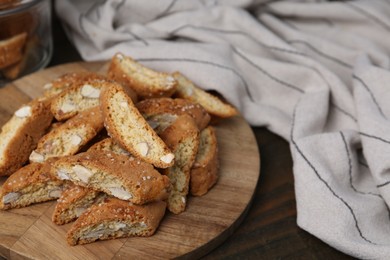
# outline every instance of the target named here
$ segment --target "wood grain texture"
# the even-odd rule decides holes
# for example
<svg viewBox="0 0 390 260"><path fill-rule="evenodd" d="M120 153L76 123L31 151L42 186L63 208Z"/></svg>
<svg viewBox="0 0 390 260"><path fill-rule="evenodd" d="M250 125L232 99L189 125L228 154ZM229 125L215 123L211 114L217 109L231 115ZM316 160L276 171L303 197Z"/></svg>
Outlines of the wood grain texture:
<svg viewBox="0 0 390 260"><path fill-rule="evenodd" d="M71 225L57 226L51 222L51 215L53 211L55 202L48 202L21 209L0 212L0 255L12 259L32 258L37 259L127 259L137 257L137 259L171 258L175 257L190 258L197 258L209 252L227 238L242 221L248 209L255 191L260 171L259 151L252 130L242 117L236 117L220 122L216 127L219 145L220 173L220 178L217 184L209 193L202 197L190 197L186 211L179 215L167 213L155 235L148 238L131 238L97 242L89 245L71 247L66 244L65 234ZM80 62L58 66L32 74L0 89L0 125L4 124L18 107L32 98L36 98L42 94L42 86L54 78L67 72L91 70L98 71L104 69L104 63L84 63Z"/></svg>

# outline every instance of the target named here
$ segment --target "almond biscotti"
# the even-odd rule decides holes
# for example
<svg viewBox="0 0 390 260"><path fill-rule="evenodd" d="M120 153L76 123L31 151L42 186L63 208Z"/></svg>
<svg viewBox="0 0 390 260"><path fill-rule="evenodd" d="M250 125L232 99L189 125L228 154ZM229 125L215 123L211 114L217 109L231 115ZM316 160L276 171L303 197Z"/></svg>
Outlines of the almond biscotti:
<svg viewBox="0 0 390 260"><path fill-rule="evenodd" d="M174 155L167 146L146 121L135 106L130 97L126 95L122 88L115 85L103 89L100 99L101 101L101 108L105 122L105 127L109 135L113 138L123 147L135 156L159 168L166 168L173 165L174 161Z"/></svg>
<svg viewBox="0 0 390 260"><path fill-rule="evenodd" d="M176 89L177 82L169 73L158 72L146 67L135 61L132 58L121 53L117 53L111 60L108 72L108 77L122 84L131 88L142 98L149 98L166 96L167 97L172 95Z"/></svg>
<svg viewBox="0 0 390 260"><path fill-rule="evenodd" d="M48 83L43 86L44 90L44 96L48 98L54 97L66 89L74 86L80 82L87 82L95 80L104 80L107 78L104 76L96 73L88 72L81 71L81 72L66 73Z"/></svg>
<svg viewBox="0 0 390 260"><path fill-rule="evenodd" d="M198 152L194 163L191 170L190 176L190 191L191 195L196 196L201 196L207 193L211 188L217 181L219 176L218 171L219 173L218 149L217 138L215 130L211 125L200 132L200 142Z"/></svg>
<svg viewBox="0 0 390 260"><path fill-rule="evenodd" d="M136 236L145 237L153 235L158 227L160 222L164 216L166 208L166 203L162 201L152 202L141 206L135 205L130 202L113 198L108 198L103 202L92 206L76 220L67 234L67 241L69 245L85 244L93 242L97 240L103 240Z"/></svg>
<svg viewBox="0 0 390 260"><path fill-rule="evenodd" d="M173 99L171 98L155 98L151 99L148 99L138 102L136 106L140 112L153 127L156 124L161 124L162 122L166 122L170 123L174 121L176 117L181 115L186 114L190 115L195 121L197 125L200 130L204 129L210 122L210 116L206 110L200 105L184 99L178 98Z"/></svg>
<svg viewBox="0 0 390 260"><path fill-rule="evenodd" d="M27 33L23 32L7 39L1 40L0 41L0 69L2 69L7 67L21 60L23 55L23 51L25 44L27 36Z"/></svg>
<svg viewBox="0 0 390 260"><path fill-rule="evenodd" d="M36 100L34 100L18 109L7 123L1 128L0 137L0 176L9 175L17 170L27 162L30 154L36 146L40 138L44 135L46 130L52 121L53 117L48 107L47 103Z"/></svg>
<svg viewBox="0 0 390 260"><path fill-rule="evenodd" d="M8 209L25 207L32 204L56 199L60 197L64 185L63 181L59 180L51 174L51 165L52 161L49 161L43 164L37 163L29 164L21 168L9 177L2 186L0 192L0 209Z"/></svg>
<svg viewBox="0 0 390 260"><path fill-rule="evenodd" d="M65 120L70 118L74 116L78 113L82 111L99 105L99 98L102 87L106 84L109 84L103 80L89 80L87 81L81 81L63 91L52 99L51 106L51 110L55 118L59 121Z"/></svg>
<svg viewBox="0 0 390 260"><path fill-rule="evenodd" d="M87 75L83 78L76 81L73 85L68 87L61 92L57 95L52 98L51 105L51 111L56 119L59 121L62 121L70 118L74 116L78 113L85 110L89 109L93 107L99 106L99 100L100 94L103 88L106 88L112 85L120 86L120 87L131 99L137 100L134 93L131 89L123 87L117 83L109 81L103 78L102 79L100 75L94 74L96 76Z"/></svg>
<svg viewBox="0 0 390 260"><path fill-rule="evenodd" d="M62 180L68 180L78 185L104 192L119 199L128 200L136 204L144 204L151 201L162 200L166 199L170 190L170 181L166 176L162 175L150 164L138 159L125 155L104 151L91 151L71 156L60 158L54 165L53 170L55 175Z"/></svg>
<svg viewBox="0 0 390 260"><path fill-rule="evenodd" d="M77 218L92 205L104 199L105 194L94 190L73 184L64 189L61 195L58 200L53 213L52 218L53 223L58 225L62 225L73 221Z"/></svg>
<svg viewBox="0 0 390 260"><path fill-rule="evenodd" d="M131 156L131 154L125 149L120 146L114 139L110 138L106 138L96 143L89 148L88 151L106 151L124 155Z"/></svg>
<svg viewBox="0 0 390 260"><path fill-rule="evenodd" d="M201 105L206 109L206 111L212 115L222 118L226 118L234 116L238 114L238 111L234 107L229 104L222 102L220 99L196 86L187 78L179 72L172 73L178 84L177 89L175 95Z"/></svg>
<svg viewBox="0 0 390 260"><path fill-rule="evenodd" d="M40 139L36 149L32 151L29 157L31 162L43 162L49 158L76 154L88 142L97 135L100 130L104 128L103 118L99 107L93 107L80 113L54 129Z"/></svg>
<svg viewBox="0 0 390 260"><path fill-rule="evenodd" d="M172 151L174 151L176 160L174 165L163 170L163 174L166 174L169 178L172 185L172 188L167 201L167 209L173 213L178 214L184 211L186 207L190 180L190 170L195 160L199 145L199 131L197 126L192 117L188 115L181 115L173 124L168 127L160 134L161 138L165 141Z"/></svg>

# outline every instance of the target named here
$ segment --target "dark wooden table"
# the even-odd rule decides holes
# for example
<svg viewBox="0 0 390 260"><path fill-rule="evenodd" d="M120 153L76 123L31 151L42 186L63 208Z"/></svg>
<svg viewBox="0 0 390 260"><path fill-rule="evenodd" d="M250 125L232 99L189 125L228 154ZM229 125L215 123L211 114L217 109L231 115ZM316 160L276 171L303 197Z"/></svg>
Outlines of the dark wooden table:
<svg viewBox="0 0 390 260"><path fill-rule="evenodd" d="M246 217L233 234L217 248L204 257L204 259L278 259L286 258L291 259L348 259L352 258L334 249L298 227L296 223L296 206L294 190L294 180L292 170L292 160L288 142L262 127L252 127L257 141L261 157L261 172L260 177L251 207ZM54 54L48 67L70 62L81 61L80 56L67 38L56 16L54 15L53 22Z"/></svg>

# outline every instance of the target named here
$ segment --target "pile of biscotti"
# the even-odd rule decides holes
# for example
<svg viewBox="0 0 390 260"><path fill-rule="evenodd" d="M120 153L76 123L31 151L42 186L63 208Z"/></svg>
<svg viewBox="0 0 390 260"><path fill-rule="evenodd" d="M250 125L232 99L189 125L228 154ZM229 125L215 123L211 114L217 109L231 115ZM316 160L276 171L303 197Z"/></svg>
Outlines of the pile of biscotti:
<svg viewBox="0 0 390 260"><path fill-rule="evenodd" d="M238 112L234 107L196 86L179 72L171 73L158 72L146 67L121 53L117 53L111 60L106 75L89 72L78 72L66 74L44 85L44 95L19 108L2 128L0 134L0 176L9 176L0 190L0 208L4 210L23 207L36 203L52 200L57 200L51 221L59 225L74 221L67 234L67 242L71 245L90 243L94 241L133 236L149 236L154 234L167 210L175 214L185 211L188 195L201 196L210 190L218 179L218 148L215 130L211 124L212 120L235 116Z"/></svg>

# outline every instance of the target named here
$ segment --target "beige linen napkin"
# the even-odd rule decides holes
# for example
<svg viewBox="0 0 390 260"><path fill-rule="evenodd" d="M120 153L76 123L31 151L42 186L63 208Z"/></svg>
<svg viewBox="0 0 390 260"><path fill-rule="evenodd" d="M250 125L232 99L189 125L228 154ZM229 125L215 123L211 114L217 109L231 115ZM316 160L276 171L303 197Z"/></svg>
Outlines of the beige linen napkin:
<svg viewBox="0 0 390 260"><path fill-rule="evenodd" d="M89 61L108 59L117 51L123 52L149 67L168 72L179 70L201 87L218 91L238 108L251 125L266 127L289 141L294 162L294 171L298 218L298 225L337 249L356 257L382 259L390 256L390 108L390 74L389 70L390 36L390 2L377 0L347 1L257 1L243 0L229 1L185 0L135 1L94 1L58 0L55 7L62 20L67 33L84 59Z"/></svg>

